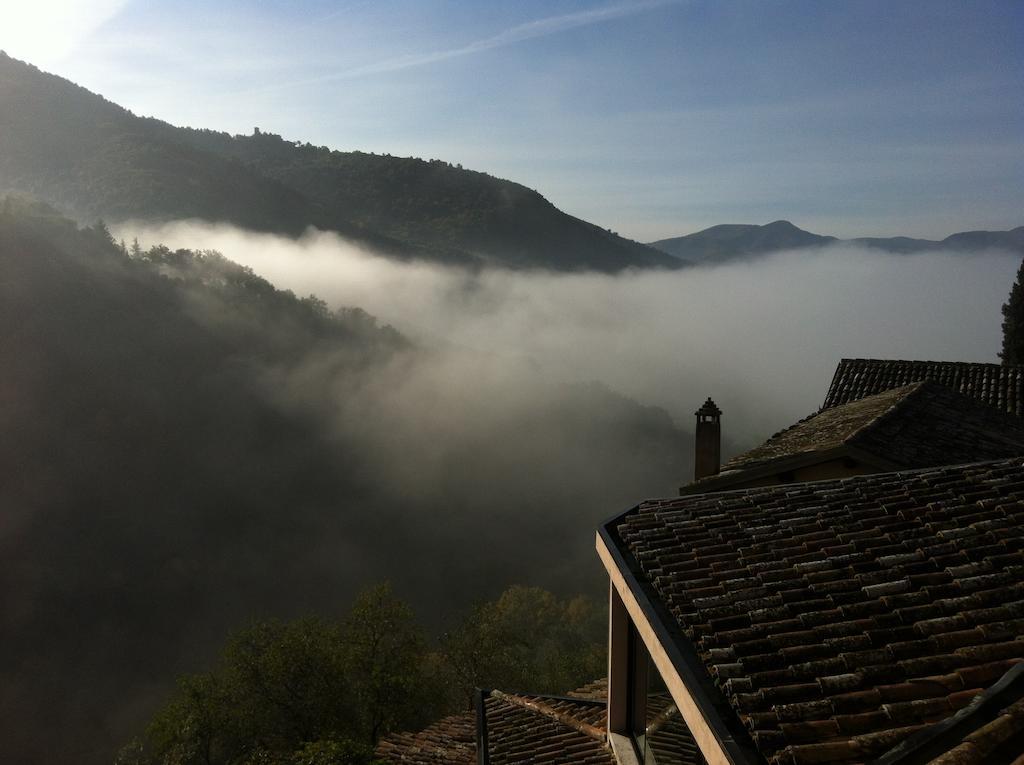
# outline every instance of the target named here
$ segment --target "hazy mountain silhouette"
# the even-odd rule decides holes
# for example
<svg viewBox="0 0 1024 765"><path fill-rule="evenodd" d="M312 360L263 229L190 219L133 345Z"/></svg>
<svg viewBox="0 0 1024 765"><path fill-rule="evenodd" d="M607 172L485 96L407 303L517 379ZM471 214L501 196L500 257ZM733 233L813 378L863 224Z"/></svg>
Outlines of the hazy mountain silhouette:
<svg viewBox="0 0 1024 765"><path fill-rule="evenodd" d="M0 53L0 189L33 193L86 223L101 217L111 223L133 218L154 221L189 218L228 222L254 230L296 234L311 225L356 239L384 254L466 264L614 272L631 267L679 267L679 262L659 251L563 213L535 191L521 185L439 161L334 151L259 132L246 136L178 128L155 119L142 118L70 82Z"/></svg>
<svg viewBox="0 0 1024 765"><path fill-rule="evenodd" d="M975 252L990 249L1001 249L1024 252L1024 226L1008 231L973 231L954 234L940 241L899 237L882 238L868 237L843 240L832 236L820 235L802 230L788 221L781 220L766 225L726 224L714 226L692 234L652 242L651 245L688 263L720 262L758 256L777 251L824 246L837 243L858 245L899 254L960 250Z"/></svg>
<svg viewBox="0 0 1024 765"><path fill-rule="evenodd" d="M909 254L933 251L958 251L977 252L994 249L1000 249L1024 253L1024 225L1008 231L972 231L956 233L942 240L915 239L906 237L876 238L872 237L858 238L843 241L899 254Z"/></svg>
<svg viewBox="0 0 1024 765"><path fill-rule="evenodd" d="M683 260L695 263L710 261L722 261L780 250L825 245L835 241L835 237L821 236L804 231L787 221L780 220L766 225L730 224L718 225L689 235L652 242L652 246Z"/></svg>

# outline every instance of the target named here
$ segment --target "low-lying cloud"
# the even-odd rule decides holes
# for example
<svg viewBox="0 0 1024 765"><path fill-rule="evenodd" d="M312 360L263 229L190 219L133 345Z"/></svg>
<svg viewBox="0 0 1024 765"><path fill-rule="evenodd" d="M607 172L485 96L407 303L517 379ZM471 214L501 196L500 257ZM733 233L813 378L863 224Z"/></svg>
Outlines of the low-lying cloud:
<svg viewBox="0 0 1024 765"><path fill-rule="evenodd" d="M596 381L640 402L665 408L680 426L689 428L693 412L709 394L723 407L725 432L737 449L746 447L818 408L838 360L846 356L996 361L1001 339L1000 312L1020 261L1017 255L1002 252L893 255L870 249L843 246L776 253L758 260L669 272L648 271L611 275L490 270L475 274L421 262L405 263L377 257L330 233L310 231L298 241L197 222L181 222L155 227L126 226L120 233L148 245L161 242L173 248L214 249L299 295L316 294L333 306L360 306L423 345L444 351L446 364L429 372L458 399L461 385L486 386L497 400L520 395L530 380L567 383Z"/></svg>
<svg viewBox="0 0 1024 765"><path fill-rule="evenodd" d="M312 516L302 566L322 560L324 590L338 594L386 577L417 605L435 613L453 613L475 598L492 596L512 582L535 584L567 592L599 591L601 578L591 544L597 523L647 497L671 495L692 477L692 413L711 395L722 409L725 456L751 447L821 406L837 361L845 356L995 361L1001 338L1000 315L1020 257L998 252L899 256L845 246L777 253L747 262L669 272L647 271L616 275L488 270L474 272L422 262L401 262L376 256L330 233L311 231L297 240L192 221L156 227L125 226L117 235L174 248L213 249L300 296L316 294L334 308L357 305L412 339L413 349L354 371L346 348L319 348L286 364L252 368L270 402L319 422L338 453L333 457L349 488L324 498L331 511Z"/></svg>

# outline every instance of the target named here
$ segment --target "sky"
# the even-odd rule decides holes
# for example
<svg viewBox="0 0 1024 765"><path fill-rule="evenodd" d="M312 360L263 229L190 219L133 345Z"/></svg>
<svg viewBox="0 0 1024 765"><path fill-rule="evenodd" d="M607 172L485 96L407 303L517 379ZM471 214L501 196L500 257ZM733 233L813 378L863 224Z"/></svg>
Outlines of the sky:
<svg viewBox="0 0 1024 765"><path fill-rule="evenodd" d="M534 187L565 211L644 242L679 235L720 223L763 223L785 218L808 230L837 236L902 235L941 238L961 230L1014 228L1024 220L1024 2L956 2L750 2L662 0L518 0L514 3L444 0L265 0L261 2L193 0L0 0L0 49L89 88L137 113L177 124L248 134L255 128L330 148L442 159Z"/></svg>

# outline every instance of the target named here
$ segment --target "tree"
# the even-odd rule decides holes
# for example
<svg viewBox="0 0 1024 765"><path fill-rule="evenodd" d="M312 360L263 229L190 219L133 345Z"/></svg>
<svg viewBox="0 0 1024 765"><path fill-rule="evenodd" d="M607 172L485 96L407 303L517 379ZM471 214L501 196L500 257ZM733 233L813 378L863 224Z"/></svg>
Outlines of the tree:
<svg viewBox="0 0 1024 765"><path fill-rule="evenodd" d="M286 623L274 621L256 624L231 636L219 665L213 672L182 678L176 697L155 717L148 730L145 750L152 760L180 765L225 765L255 758L266 760L269 754L291 754L305 743L325 739L343 740L356 734L351 723L353 712L344 662L345 643L338 627L317 619L304 619Z"/></svg>
<svg viewBox="0 0 1024 765"><path fill-rule="evenodd" d="M1004 364L1024 364L1024 262L1022 262L1006 303L1002 307L1003 321L1002 325L1003 335L1003 344L1000 356Z"/></svg>
<svg viewBox="0 0 1024 765"><path fill-rule="evenodd" d="M446 635L443 647L449 677L455 695L464 705L470 702L474 688L502 688L533 692L563 693L600 677L606 672L606 614L587 598L580 597L564 600L541 588L511 586L496 600L479 605L455 630Z"/></svg>
<svg viewBox="0 0 1024 765"><path fill-rule="evenodd" d="M443 642L441 653L432 653L410 607L395 596L389 585L381 584L361 592L344 620L336 622L315 618L257 623L231 636L214 670L180 679L178 693L155 715L142 740L129 743L118 756L117 765L371 765L374 744L391 731L416 729L468 703L475 687L500 687L518 691L565 692L605 674L605 614L592 602L584 598L562 599L540 588L511 586L497 600L480 605Z"/></svg>
<svg viewBox="0 0 1024 765"><path fill-rule="evenodd" d="M122 750L118 765L360 765L371 762L373 746L379 737L399 727L410 728L425 724L433 710L426 701L443 695L427 687L424 669L427 658L425 641L409 607L394 596L387 584L363 592L342 624L315 618L261 622L233 634L213 672L181 678L178 692L153 719L142 742L135 742Z"/></svg>
<svg viewBox="0 0 1024 765"><path fill-rule="evenodd" d="M364 737L374 742L387 733L402 727L414 727L431 719L429 707L436 706L439 694L432 688L424 667L427 657L426 640L409 606L395 597L390 585L382 584L364 591L356 601L345 624L346 660L356 712L360 720Z"/></svg>
<svg viewBox="0 0 1024 765"><path fill-rule="evenodd" d="M98 219L92 226L85 230L92 234L98 242L106 246L116 247L116 242L108 226L102 219Z"/></svg>

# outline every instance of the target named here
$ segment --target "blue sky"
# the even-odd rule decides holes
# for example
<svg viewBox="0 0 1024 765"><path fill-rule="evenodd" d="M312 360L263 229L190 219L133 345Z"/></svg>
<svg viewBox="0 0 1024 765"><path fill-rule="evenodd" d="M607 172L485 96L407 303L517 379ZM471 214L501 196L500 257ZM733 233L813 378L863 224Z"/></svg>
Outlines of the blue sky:
<svg viewBox="0 0 1024 765"><path fill-rule="evenodd" d="M535 187L563 210L643 241L672 236L724 222L764 223L784 217L809 230L843 236L900 234L939 237L968 228L1008 228L1024 224L1024 2L1006 2L691 2L656 0L470 2L391 0L220 2L144 0L36 0L0 0L0 48L81 84L139 113L176 123L250 134L253 127L334 148L444 159Z"/></svg>

